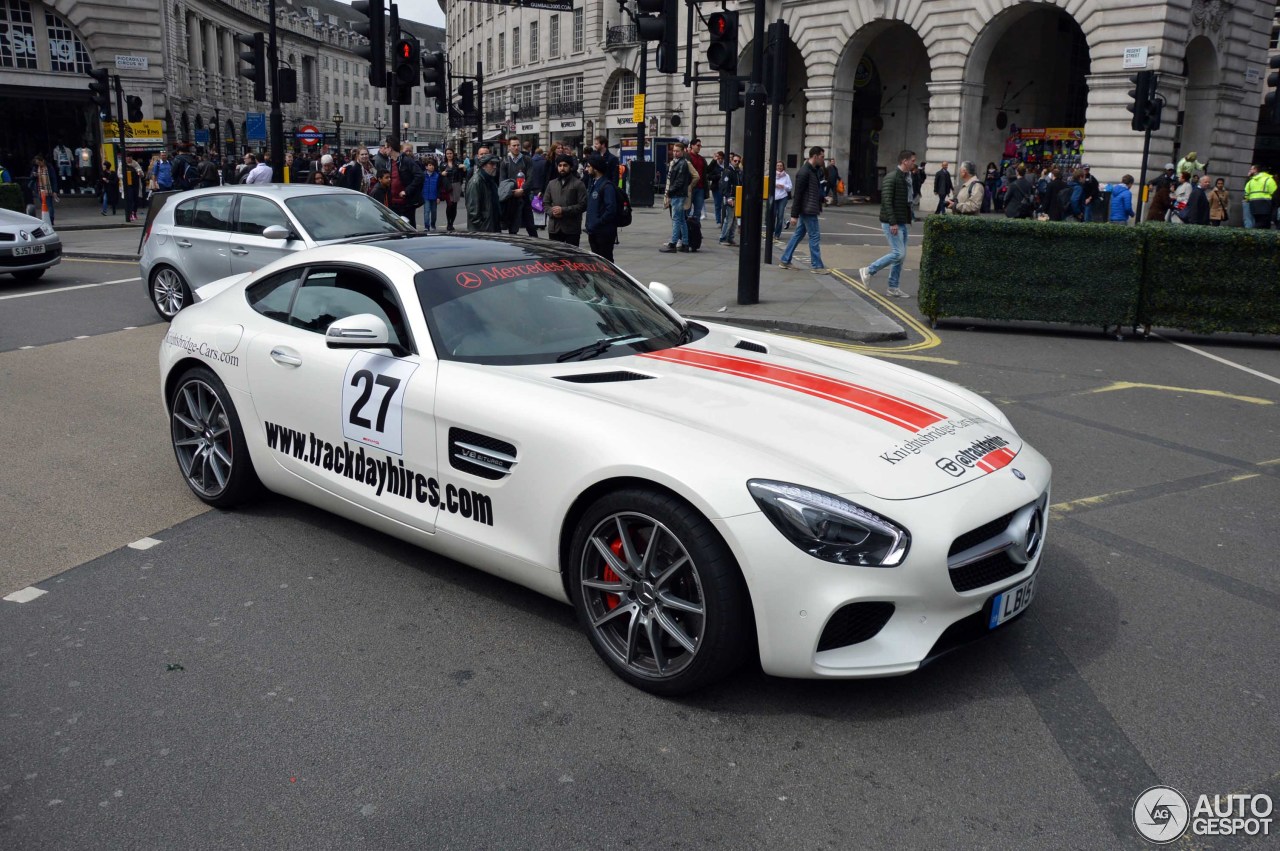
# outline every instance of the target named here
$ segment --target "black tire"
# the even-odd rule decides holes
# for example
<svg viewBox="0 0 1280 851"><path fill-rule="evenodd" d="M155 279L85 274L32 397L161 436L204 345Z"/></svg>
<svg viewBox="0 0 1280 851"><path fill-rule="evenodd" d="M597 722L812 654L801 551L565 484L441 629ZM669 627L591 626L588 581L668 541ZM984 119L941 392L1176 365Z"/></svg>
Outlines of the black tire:
<svg viewBox="0 0 1280 851"><path fill-rule="evenodd" d="M148 295L153 307L164 321L170 321L184 308L192 304L193 298L190 288L183 275L171 266L163 265L152 271L148 284Z"/></svg>
<svg viewBox="0 0 1280 851"><path fill-rule="evenodd" d="M746 586L732 553L706 518L682 500L654 490L626 489L602 497L583 515L574 532L568 565L570 593L581 623L598 655L626 682L656 695L675 696L695 691L731 674L749 656L752 633ZM606 549L615 557L611 560L604 555Z"/></svg>
<svg viewBox="0 0 1280 851"><path fill-rule="evenodd" d="M16 280L26 282L34 281L40 279L46 271L47 267L42 269L26 270L12 273Z"/></svg>
<svg viewBox="0 0 1280 851"><path fill-rule="evenodd" d="M260 486L250 458L242 428L225 386L213 372L203 366L187 369L175 384L168 400L172 444L181 473L194 494L208 505L223 509L230 508L255 496Z"/></svg>

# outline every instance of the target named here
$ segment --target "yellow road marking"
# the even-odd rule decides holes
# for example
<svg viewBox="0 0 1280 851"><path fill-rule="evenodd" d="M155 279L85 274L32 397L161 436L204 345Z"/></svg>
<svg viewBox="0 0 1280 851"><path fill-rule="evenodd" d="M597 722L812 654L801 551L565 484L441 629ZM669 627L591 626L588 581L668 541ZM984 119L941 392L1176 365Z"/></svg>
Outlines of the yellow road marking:
<svg viewBox="0 0 1280 851"><path fill-rule="evenodd" d="M1071 513L1075 511L1100 507L1124 495L1134 493L1135 489L1125 489L1112 492L1054 504L1050 506L1050 510L1059 516ZM1224 485L1237 483L1261 477L1263 473L1233 473L1228 475L1224 472L1224 479L1200 485L1193 489L1202 490ZM1280 458L1259 462L1252 465L1256 467L1271 467L1280 464Z"/></svg>
<svg viewBox="0 0 1280 851"><path fill-rule="evenodd" d="M915 331L923 338L921 342L902 346L892 346L845 344L841 347L856 351L881 353L886 352L900 353L918 351L938 347L942 341L928 326L923 324L891 299L862 286L858 282L838 269L832 269L834 276L855 291L872 299L883 310L892 314Z"/></svg>
<svg viewBox="0 0 1280 851"><path fill-rule="evenodd" d="M1109 385L1079 392L1073 395L1087 395L1121 390L1140 389L1146 389L1203 395L1234 400L1257 405L1271 405L1275 403L1271 400L1255 397L1228 393L1218 390L1189 388L1124 381L1116 381Z"/></svg>
<svg viewBox="0 0 1280 851"><path fill-rule="evenodd" d="M905 353L899 353L899 350L885 349L874 350L865 344L858 344L822 339L797 337L803 341L845 349L864 354L873 354L877 357L928 362L949 365L961 365L960 361L940 357Z"/></svg>

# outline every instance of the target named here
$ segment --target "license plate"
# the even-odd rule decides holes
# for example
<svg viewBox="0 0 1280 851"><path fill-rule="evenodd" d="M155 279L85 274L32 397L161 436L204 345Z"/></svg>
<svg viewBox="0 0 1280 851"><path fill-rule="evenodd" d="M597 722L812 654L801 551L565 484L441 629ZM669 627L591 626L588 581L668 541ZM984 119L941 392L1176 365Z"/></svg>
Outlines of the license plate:
<svg viewBox="0 0 1280 851"><path fill-rule="evenodd" d="M33 246L21 246L13 248L13 256L17 257L44 254L46 251L46 245L35 245Z"/></svg>
<svg viewBox="0 0 1280 851"><path fill-rule="evenodd" d="M989 625L989 629L995 628L1024 611L1032 602L1036 577L1034 575L1021 584L998 594L993 598Z"/></svg>

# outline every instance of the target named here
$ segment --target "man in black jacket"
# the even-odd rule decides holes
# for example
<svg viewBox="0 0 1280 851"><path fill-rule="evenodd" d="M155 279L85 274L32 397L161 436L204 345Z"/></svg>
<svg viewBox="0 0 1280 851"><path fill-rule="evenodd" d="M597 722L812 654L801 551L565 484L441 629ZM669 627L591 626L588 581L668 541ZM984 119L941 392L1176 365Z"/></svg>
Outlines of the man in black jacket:
<svg viewBox="0 0 1280 851"><path fill-rule="evenodd" d="M1026 174L1026 167L1023 163L1016 167L1016 178L1007 190L1005 202L1005 213L1007 218L1019 218L1023 219L1032 218L1036 206L1035 189Z"/></svg>
<svg viewBox="0 0 1280 851"><path fill-rule="evenodd" d="M948 161L943 161L940 168L934 177L933 189L938 199L936 213L941 214L946 212L946 202L954 188L953 181L949 171L949 165Z"/></svg>
<svg viewBox="0 0 1280 851"><path fill-rule="evenodd" d="M805 164L797 170L790 222L794 231L780 259L779 268L792 269L791 261L801 239L807 235L811 267L811 272L824 275L827 271L823 264L820 248L820 230L818 219L824 204L828 202L825 184L824 149L816 146L809 149L809 156ZM724 213L726 218L733 215L731 207L726 206Z"/></svg>
<svg viewBox="0 0 1280 851"><path fill-rule="evenodd" d="M1210 207L1207 192L1212 186L1211 178L1206 175L1201 177L1198 182L1194 182L1186 207L1181 216L1185 224L1195 224L1207 226L1210 224Z"/></svg>
<svg viewBox="0 0 1280 851"><path fill-rule="evenodd" d="M879 219L891 252L875 260L870 266L860 268L859 274L862 284L869 289L871 277L886 266L891 267L888 283L887 294L892 297L905 298L911 297L900 288L900 278L907 251L910 224L913 220L911 186L907 175L916 163L916 153L906 149L898 154L898 167L887 174L881 185L881 207Z"/></svg>
<svg viewBox="0 0 1280 851"><path fill-rule="evenodd" d="M505 181L511 181L516 185L503 203L503 224L508 233L514 235L523 226L528 235L536 237L538 233L533 223L531 200L532 190L527 184L533 166L530 157L522 152L520 140L512 139L509 143L507 156L503 157L499 168L498 179L499 187Z"/></svg>
<svg viewBox="0 0 1280 851"><path fill-rule="evenodd" d="M728 161L720 170L719 190L725 199L722 215L721 235L718 244L731 246L736 245L734 238L737 229L736 224L736 202L737 188L741 183L741 157L735 153L730 152Z"/></svg>

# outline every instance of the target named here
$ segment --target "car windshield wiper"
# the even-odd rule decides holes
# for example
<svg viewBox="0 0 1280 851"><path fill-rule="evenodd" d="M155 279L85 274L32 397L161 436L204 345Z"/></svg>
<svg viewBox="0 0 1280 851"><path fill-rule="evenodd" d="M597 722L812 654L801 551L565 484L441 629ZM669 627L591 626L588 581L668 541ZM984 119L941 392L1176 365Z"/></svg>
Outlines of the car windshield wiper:
<svg viewBox="0 0 1280 851"><path fill-rule="evenodd" d="M642 335L635 334L603 338L594 342L562 354L557 357L557 362L563 362L573 360L586 360L599 356L613 346L629 342L636 342L648 339Z"/></svg>

